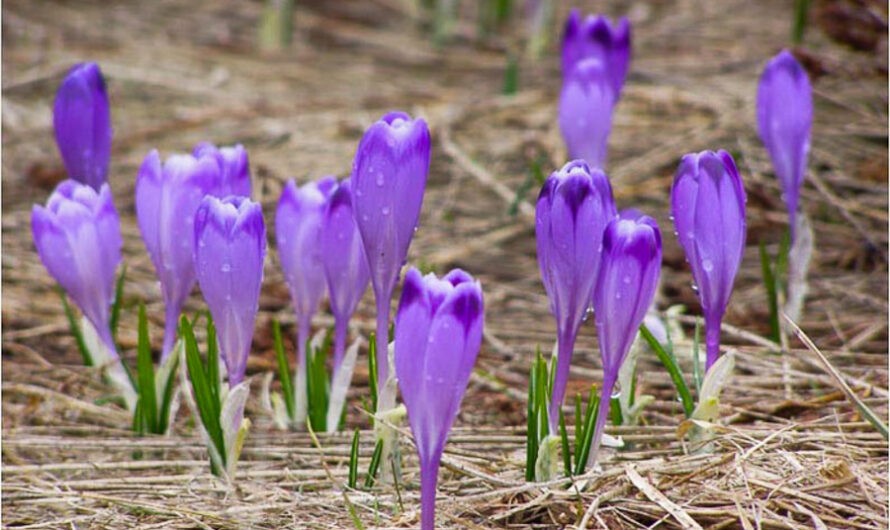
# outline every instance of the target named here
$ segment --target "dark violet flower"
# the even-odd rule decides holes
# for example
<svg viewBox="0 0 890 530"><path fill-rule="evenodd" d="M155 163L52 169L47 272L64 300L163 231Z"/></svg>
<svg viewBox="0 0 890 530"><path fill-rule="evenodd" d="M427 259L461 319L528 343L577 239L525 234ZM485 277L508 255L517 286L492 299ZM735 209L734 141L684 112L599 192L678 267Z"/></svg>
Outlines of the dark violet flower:
<svg viewBox="0 0 890 530"><path fill-rule="evenodd" d="M215 155L207 154L201 156L183 155L172 155L163 164L157 151L153 150L145 158L136 178L135 203L138 224L145 244L160 282L165 305L165 329L162 360L167 358L175 343L179 316L183 305L196 281L193 253L195 213L204 196L216 192L220 177L220 168Z"/></svg>
<svg viewBox="0 0 890 530"><path fill-rule="evenodd" d="M696 283L705 319L707 354L706 368L710 368L719 356L720 326L744 252L746 231L745 210L745 194L742 181L731 155L722 150L717 153L710 151L685 155L681 160L671 191L671 210L679 241L684 249Z"/></svg>
<svg viewBox="0 0 890 530"><path fill-rule="evenodd" d="M536 236L538 260L543 282L551 304L551 309L557 322L558 338L558 360L549 412L550 434L556 434L559 410L563 401L575 339L584 316L590 305L601 261L603 231L608 223L617 215L610 184L606 175L600 170L591 170L583 160L574 160L549 176L541 190L536 207Z"/></svg>
<svg viewBox="0 0 890 530"><path fill-rule="evenodd" d="M208 195L202 201L195 215L194 226L194 257L197 279L218 331L217 336L221 354L227 370L230 387L236 387L244 378L254 329L263 274L263 265L266 248L265 226L260 205L245 197L232 196L222 199Z"/></svg>
<svg viewBox="0 0 890 530"><path fill-rule="evenodd" d="M662 241L659 229L655 220L634 210L625 210L606 227L603 239L603 254L593 300L595 318L604 374L598 415L588 464L595 461L606 420L609 414L610 399L621 367L642 322L651 305L659 279L662 255Z"/></svg>
<svg viewBox="0 0 890 530"><path fill-rule="evenodd" d="M57 92L54 104L53 119L57 145L70 178L89 185L98 191L102 184L106 182L110 157L112 134L109 103L104 80L97 63L88 62L75 65L67 74Z"/></svg>
<svg viewBox="0 0 890 530"><path fill-rule="evenodd" d="M559 102L559 125L570 158L586 160L592 167L604 168L606 163L608 140L612 123L612 115L617 94L611 86L607 70L602 60L595 58L586 58L577 62L572 70L565 76Z"/></svg>
<svg viewBox="0 0 890 530"><path fill-rule="evenodd" d="M279 201L276 213L276 235L278 252L285 278L290 290L298 325L298 373L305 373L306 353L306 342L309 338L311 321L325 292L325 276L322 260L321 235L325 210L331 195L337 188L336 177L328 176L298 188L292 179L286 184Z"/></svg>
<svg viewBox="0 0 890 530"><path fill-rule="evenodd" d="M483 297L480 285L467 273L458 269L453 270L440 280L432 274L422 277L418 269L412 268L407 272L396 319L394 353L397 376L413 434L421 466L421 481L422 529L427 530L434 528L438 468L447 437L457 413L480 348L483 328Z"/></svg>
<svg viewBox="0 0 890 530"><path fill-rule="evenodd" d="M116 270L121 260L122 241L118 216L108 184L102 184L98 191L88 185L69 179L59 184L48 199L46 207L34 205L32 209L32 229L34 242L41 260L48 271L81 310L92 325L112 356L116 359L117 353L110 327L110 308L114 297Z"/></svg>
<svg viewBox="0 0 890 530"><path fill-rule="evenodd" d="M251 193L251 177L247 152L245 148L240 144L228 147L218 147L208 142L201 142L194 148L193 154L197 159L209 154L217 157L221 170L220 179L214 194L220 197L231 195L250 197Z"/></svg>
<svg viewBox="0 0 890 530"><path fill-rule="evenodd" d="M324 213L321 241L321 258L330 298L330 307L335 319L334 348L334 375L338 370L344 355L347 338L348 322L368 286L369 276L367 261L359 232L353 214L351 181L345 178L331 196Z"/></svg>
<svg viewBox="0 0 890 530"><path fill-rule="evenodd" d="M354 214L361 236L368 262L377 308L376 342L378 355L386 352L390 309L390 299L418 222L430 161L430 134L424 119L414 119L402 112L392 112L385 115L367 129L359 144L355 158L352 176ZM388 375L388 362L378 362L378 388L385 392ZM383 394L379 402L382 411L394 405L394 397Z"/></svg>
<svg viewBox="0 0 890 530"><path fill-rule="evenodd" d="M562 68L564 77L568 77L582 60L592 58L597 59L603 63L616 101L620 96L628 70L631 50L631 36L630 25L627 19L623 17L616 22L614 26L603 15L589 15L583 18L577 9L573 9L565 23L562 46Z"/></svg>
<svg viewBox="0 0 890 530"><path fill-rule="evenodd" d="M767 63L760 80L757 97L757 115L759 134L773 162L774 169L783 189L783 196L789 212L789 224L793 241L796 230L799 190L804 180L810 143L810 133L813 113L811 87L807 73L790 52L784 50Z"/></svg>

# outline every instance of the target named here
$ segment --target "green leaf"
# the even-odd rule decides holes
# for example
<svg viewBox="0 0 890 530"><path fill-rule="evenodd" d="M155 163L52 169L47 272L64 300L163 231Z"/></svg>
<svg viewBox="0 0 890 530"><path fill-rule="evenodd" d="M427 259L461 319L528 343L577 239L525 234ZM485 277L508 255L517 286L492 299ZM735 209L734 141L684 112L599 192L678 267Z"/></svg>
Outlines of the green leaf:
<svg viewBox="0 0 890 530"><path fill-rule="evenodd" d="M623 425L623 417L621 409L620 400L618 397L610 397L610 417L611 421L614 426L619 426Z"/></svg>
<svg viewBox="0 0 890 530"><path fill-rule="evenodd" d="M580 454L580 441L583 436L583 420L584 416L582 414L582 399L580 393L576 393L575 398L575 433L573 451L574 456Z"/></svg>
<svg viewBox="0 0 890 530"><path fill-rule="evenodd" d="M332 342L332 335L330 331L325 335L323 343L319 348L313 348L307 340L307 394L308 420L315 431L326 431L326 424L330 387L330 377L327 370L326 361Z"/></svg>
<svg viewBox="0 0 890 530"><path fill-rule="evenodd" d="M218 345L215 326L212 316L208 313L207 316L207 363L205 372L215 407L215 415L217 418L220 416L222 404L221 390L220 386L221 382L221 378L219 370L220 364Z"/></svg>
<svg viewBox="0 0 890 530"><path fill-rule="evenodd" d="M351 444L349 465L348 486L353 489L355 489L357 484L359 457L359 451L360 431L356 427Z"/></svg>
<svg viewBox="0 0 890 530"><path fill-rule="evenodd" d="M535 466L537 458L539 437L538 438L537 399L536 394L538 366L537 366L540 361L540 351L538 348L536 357L530 369L527 408L527 439L526 450L527 454L525 480L531 483L535 478Z"/></svg>
<svg viewBox="0 0 890 530"><path fill-rule="evenodd" d="M187 368L200 418L202 423L225 466L226 453L223 434L220 423L220 402L214 394L212 387L218 387L219 383L218 376L215 381L208 378L208 373L215 370L203 366L193 329L187 318L182 316L179 335L184 342ZM208 364L219 363L215 357L208 352ZM223 471L216 468L211 457L212 470L218 475ZM208 322L208 340L211 336L212 324Z"/></svg>
<svg viewBox="0 0 890 530"><path fill-rule="evenodd" d="M802 43L807 23L807 17L811 0L795 0L794 11L794 15L791 36L792 43L795 45L801 45Z"/></svg>
<svg viewBox="0 0 890 530"><path fill-rule="evenodd" d="M287 357L284 350L280 324L277 320L273 320L272 326L274 346L281 385L288 416L293 420L296 415L296 410L295 397L289 364Z"/></svg>
<svg viewBox="0 0 890 530"><path fill-rule="evenodd" d="M767 294L767 302L769 310L770 339L777 343L780 343L780 327L778 312L778 302L777 283L776 279L769 255L764 242L761 241L759 247L760 252L761 270L764 284Z"/></svg>
<svg viewBox="0 0 890 530"><path fill-rule="evenodd" d="M700 397L703 377L700 360L700 321L696 318L693 342L693 378L696 390L696 395Z"/></svg>
<svg viewBox="0 0 890 530"><path fill-rule="evenodd" d="M63 306L64 311L69 324L69 328L72 335L83 358L84 365L89 367L93 365L92 356L86 346L76 315L68 302L64 291L60 287L58 290Z"/></svg>
<svg viewBox="0 0 890 530"><path fill-rule="evenodd" d="M137 366L138 392L141 411L144 417L144 425L151 433L158 433L158 415L154 368L149 340L147 319L144 304L140 303L138 315Z"/></svg>
<svg viewBox="0 0 890 530"><path fill-rule="evenodd" d="M158 422L158 429L156 434L165 434L170 422L170 411L175 388L175 381L179 359L178 355L174 355L172 359L168 360L171 365L167 373L168 376L165 384L161 403L160 414Z"/></svg>
<svg viewBox="0 0 890 530"><path fill-rule="evenodd" d="M126 264L123 264L120 275L119 275L116 283L114 300L111 308L110 327L113 339L117 342L117 335L119 320L121 306L122 304L124 283L127 270Z"/></svg>
<svg viewBox="0 0 890 530"><path fill-rule="evenodd" d="M599 398L595 393L595 387L592 385L586 411L582 437L578 453L576 453L575 468L575 475L580 475L584 473L587 462L589 456L596 423L598 415L599 402Z"/></svg>
<svg viewBox="0 0 890 530"><path fill-rule="evenodd" d="M656 355L668 371L673 383L677 390L683 406L685 415L688 419L693 412L695 405L687 385L673 355L667 352L655 337L651 333L644 324L640 326L640 333L647 342Z"/></svg>
<svg viewBox="0 0 890 530"><path fill-rule="evenodd" d="M383 440L378 438L370 463L364 486L366 490L372 488L376 480L382 454L383 446Z"/></svg>
<svg viewBox="0 0 890 530"><path fill-rule="evenodd" d="M377 381L378 383L377 370L376 332L371 332L369 338L369 384L371 397L371 401L373 408L371 411L373 413L377 411L378 395Z"/></svg>
<svg viewBox="0 0 890 530"><path fill-rule="evenodd" d="M569 443L564 414L560 409L559 418L559 425L561 442L561 446L564 468L564 472L567 477L572 475L571 455L569 452Z"/></svg>
<svg viewBox="0 0 890 530"><path fill-rule="evenodd" d="M518 92L519 76L519 64L517 59L513 54L508 54L507 59L507 63L505 71L502 92L505 95L514 95Z"/></svg>

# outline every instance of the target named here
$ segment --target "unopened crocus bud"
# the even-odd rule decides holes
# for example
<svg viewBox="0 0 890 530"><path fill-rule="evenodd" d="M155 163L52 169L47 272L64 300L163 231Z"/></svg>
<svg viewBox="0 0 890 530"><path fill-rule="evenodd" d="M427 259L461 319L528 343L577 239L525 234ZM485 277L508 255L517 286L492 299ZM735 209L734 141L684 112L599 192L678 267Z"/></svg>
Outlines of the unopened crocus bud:
<svg viewBox="0 0 890 530"><path fill-rule="evenodd" d="M344 179L332 194L325 209L321 237L321 258L330 298L330 305L335 321L334 346L334 378L340 366L344 355L347 338L348 323L369 284L369 275L367 261L359 232L354 219L352 202L353 198L352 185L350 179Z"/></svg>
<svg viewBox="0 0 890 530"><path fill-rule="evenodd" d="M180 313L185 302L196 281L194 262L194 220L196 211L204 196L215 192L220 178L220 168L216 155L208 154L197 156L179 154L170 156L163 164L157 151L153 149L143 161L136 178L135 204L138 226L159 280L165 305L165 329L162 353L162 361L169 356L175 343Z"/></svg>
<svg viewBox="0 0 890 530"><path fill-rule="evenodd" d="M397 377L414 437L420 463L421 477L422 530L434 529L438 469L448 434L455 419L481 344L483 325L483 297L480 284L464 271L455 269L439 280L432 274L422 277L418 269L412 268L407 272L396 319L394 353Z"/></svg>
<svg viewBox="0 0 890 530"><path fill-rule="evenodd" d="M103 184L97 191L88 185L70 179L58 184L48 200L46 206L34 205L32 209L32 229L35 246L46 269L81 310L115 359L117 355L110 327L110 308L114 298L116 269L121 261L121 251L122 241L118 214L114 206L108 184Z"/></svg>
<svg viewBox="0 0 890 530"><path fill-rule="evenodd" d="M91 186L97 191L106 182L110 157L112 134L109 103L104 79L97 63L88 62L75 65L68 73L57 91L53 112L53 120L57 145L62 157L69 178Z"/></svg>
<svg viewBox="0 0 890 530"><path fill-rule="evenodd" d="M198 158L208 155L216 156L220 166L220 177L214 195L221 197L232 195L251 197L251 177L247 152L245 148L239 144L232 146L217 148L214 144L207 142L201 142L194 148L193 155Z"/></svg>
<svg viewBox="0 0 890 530"><path fill-rule="evenodd" d="M402 266L406 260L408 248L418 224L430 162L430 133L424 119L414 119L402 112L392 112L385 115L366 130L358 146L352 174L354 216L360 232L367 259L377 307L376 343L378 356L388 351L388 329L390 310L390 300ZM378 364L378 389L387 393L388 363L381 360ZM394 406L394 397L383 393L378 403L381 410Z"/></svg>
<svg viewBox="0 0 890 530"><path fill-rule="evenodd" d="M536 204L536 237L538 262L544 286L551 303L551 309L557 322L558 344L558 359L549 408L549 425L551 434L557 434L559 412L564 397L575 340L583 318L590 305L601 261L602 239L605 227L617 215L608 177L601 170L593 170L581 159L566 164L562 169L551 174L545 182Z"/></svg>
<svg viewBox="0 0 890 530"><path fill-rule="evenodd" d="M710 368L719 356L720 326L744 252L746 236L745 193L742 181L731 155L722 150L717 153L710 151L685 155L681 160L671 191L671 211L678 238L692 271L704 314L707 352L706 368Z"/></svg>
<svg viewBox="0 0 890 530"><path fill-rule="evenodd" d="M588 464L595 461L609 411L611 398L619 372L653 299L659 279L662 256L662 241L659 229L655 220L634 210L626 210L610 222L604 232L602 262L597 281L593 300L595 317L602 362L603 378L599 409Z"/></svg>
<svg viewBox="0 0 890 530"><path fill-rule="evenodd" d="M266 248L265 226L260 205L245 197L231 196L224 199L208 196L202 200L195 216L194 227L194 259L198 282L216 325L218 344L227 370L230 387L234 387L244 379L254 329L263 274L263 265Z"/></svg>
<svg viewBox="0 0 890 530"><path fill-rule="evenodd" d="M613 25L603 15L589 15L583 18L577 9L573 9L565 23L562 46L562 68L564 77L568 77L582 60L592 58L597 59L603 63L616 101L620 96L628 70L631 50L631 37L630 24L624 16Z"/></svg>
<svg viewBox="0 0 890 530"><path fill-rule="evenodd" d="M776 174L780 181L789 215L789 225L793 241L796 231L799 194L805 175L810 143L810 134L813 114L811 85L807 73L790 52L785 49L767 63L760 80L757 97L757 115L759 134L772 160Z"/></svg>
<svg viewBox="0 0 890 530"><path fill-rule="evenodd" d="M577 62L571 71L565 76L559 102L559 125L570 159L584 159L591 167L601 168L606 167L608 140L611 129L613 108L618 96L612 86L606 66L599 58L586 58Z"/></svg>

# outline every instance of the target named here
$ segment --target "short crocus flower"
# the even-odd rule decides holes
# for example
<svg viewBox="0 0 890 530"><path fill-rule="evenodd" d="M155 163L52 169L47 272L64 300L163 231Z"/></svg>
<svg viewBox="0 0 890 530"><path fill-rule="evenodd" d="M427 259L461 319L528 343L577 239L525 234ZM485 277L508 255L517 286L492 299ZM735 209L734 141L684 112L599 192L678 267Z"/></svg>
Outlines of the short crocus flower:
<svg viewBox="0 0 890 530"><path fill-rule="evenodd" d="M367 261L359 232L354 219L352 203L353 197L351 181L345 178L339 185L332 195L325 210L321 235L321 258L330 298L330 305L335 321L334 346L334 375L335 377L343 359L347 340L348 322L367 288L369 280Z"/></svg>
<svg viewBox="0 0 890 530"><path fill-rule="evenodd" d="M388 351L387 343L391 295L398 280L400 269L406 260L408 248L418 223L430 161L430 134L424 119L414 119L402 112L392 112L385 115L366 130L358 146L352 174L354 216L360 232L367 259L377 307L376 343L378 355ZM380 411L395 406L394 396L389 395L386 384L388 376L388 362L378 362L378 387L382 393L378 405Z"/></svg>
<svg viewBox="0 0 890 530"><path fill-rule="evenodd" d="M568 77L582 60L592 58L597 59L604 64L608 79L616 101L620 96L628 70L631 50L631 36L630 25L627 19L622 17L613 25L602 15L589 15L583 18L577 9L573 9L565 23L562 46L562 67L564 78Z"/></svg>
<svg viewBox="0 0 890 530"><path fill-rule="evenodd" d="M220 180L220 167L214 154L206 154L201 156L183 155L171 155L163 164L157 151L153 150L145 158L136 178L135 205L137 219L141 234L159 279L165 306L165 330L162 354L162 361L169 356L175 343L179 316L183 305L196 281L193 255L195 213L204 196L215 192Z"/></svg>
<svg viewBox="0 0 890 530"><path fill-rule="evenodd" d="M559 124L570 158L585 159L591 166L602 168L606 165L608 139L611 129L613 108L617 98L617 94L612 87L607 68L600 58L586 58L577 62L571 71L565 76L559 102Z"/></svg>
<svg viewBox="0 0 890 530"><path fill-rule="evenodd" d="M217 328L220 351L226 367L230 387L236 387L244 378L254 329L263 274L263 264L266 248L265 226L260 205L245 197L232 196L222 199L208 195L201 202L194 219L194 259L198 282Z"/></svg>
<svg viewBox="0 0 890 530"><path fill-rule="evenodd" d="M48 271L80 309L94 328L113 359L117 359L117 352L110 327L110 307L114 299L116 270L121 260L122 241L118 216L108 184L102 184L98 191L88 185L69 179L59 184L50 196L45 207L34 204L32 211L32 229L34 242L41 260Z"/></svg>
<svg viewBox="0 0 890 530"><path fill-rule="evenodd" d="M589 307L601 261L602 239L605 227L617 215L608 177L601 171L592 169L581 159L566 164L562 169L551 174L541 190L536 207L536 236L538 260L543 282L551 304L551 309L557 322L558 338L558 360L549 409L549 425L551 434L557 433L559 411L564 397L575 339L584 316Z"/></svg>
<svg viewBox="0 0 890 530"><path fill-rule="evenodd" d="M626 210L608 224L603 237L603 254L593 299L594 311L603 367L603 381L598 415L588 465L595 461L606 421L609 414L610 400L621 367L652 302L659 278L662 256L662 241L659 229L655 220L634 210Z"/></svg>
<svg viewBox="0 0 890 530"><path fill-rule="evenodd" d="M221 169L219 182L214 194L220 197L231 195L250 197L251 193L251 179L248 156L245 148L239 144L227 147L218 147L208 142L201 142L194 148L193 155L199 159L209 154L216 157Z"/></svg>
<svg viewBox="0 0 890 530"><path fill-rule="evenodd" d="M789 214L789 225L793 241L796 231L799 194L805 175L810 143L810 134L813 114L811 85L807 73L790 52L785 49L767 63L760 80L757 97L757 115L759 134L771 157L776 174L780 181Z"/></svg>
<svg viewBox="0 0 890 530"><path fill-rule="evenodd" d="M691 268L700 299L705 320L707 355L706 368L710 368L719 356L720 326L744 252L746 231L745 208L745 193L740 175L730 154L722 150L717 153L710 151L685 155L681 160L671 191L671 210L677 234Z"/></svg>
<svg viewBox="0 0 890 530"><path fill-rule="evenodd" d="M67 74L57 92L54 104L53 117L56 141L69 177L82 183L89 185L98 191L107 178L110 155L112 135L109 103L104 79L97 64L90 62L75 65Z"/></svg>
<svg viewBox="0 0 890 530"><path fill-rule="evenodd" d="M455 269L439 280L432 274L422 277L418 269L412 268L407 272L396 319L394 353L398 381L406 407L420 462L421 480L422 530L434 529L436 491L439 465L447 437L456 416L481 344L483 325L483 296L480 284L464 271Z"/></svg>

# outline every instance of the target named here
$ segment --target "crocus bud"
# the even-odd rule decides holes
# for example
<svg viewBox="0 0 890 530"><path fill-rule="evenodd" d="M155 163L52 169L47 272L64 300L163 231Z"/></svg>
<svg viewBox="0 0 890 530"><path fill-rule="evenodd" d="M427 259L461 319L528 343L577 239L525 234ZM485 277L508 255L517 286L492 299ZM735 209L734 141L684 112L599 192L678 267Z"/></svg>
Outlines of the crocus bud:
<svg viewBox="0 0 890 530"><path fill-rule="evenodd" d="M599 410L588 464L595 461L606 420L609 414L610 399L621 367L642 322L652 302L659 278L662 256L662 243L660 231L655 220L634 210L626 210L610 222L604 232L602 261L593 298L594 312L602 361L603 379Z"/></svg>
<svg viewBox="0 0 890 530"><path fill-rule="evenodd" d="M439 280L432 274L422 277L418 269L410 268L406 276L396 319L394 353L397 376L419 457L421 478L422 530L434 529L438 467L447 437L457 413L480 348L483 328L483 296L480 284L464 271L455 269Z"/></svg>
<svg viewBox="0 0 890 530"><path fill-rule="evenodd" d="M194 148L193 154L197 159L207 155L216 157L220 166L220 177L214 195L221 197L232 195L251 197L251 177L247 152L245 148L239 144L227 147L218 147L208 142L201 142Z"/></svg>
<svg viewBox="0 0 890 530"><path fill-rule="evenodd" d="M630 25L627 19L623 17L616 22L614 26L603 15L589 15L583 18L577 9L573 9L565 23L562 46L562 66L564 78L574 71L576 65L584 59L595 58L603 63L616 100L620 97L629 66L631 46L631 36Z"/></svg>
<svg viewBox="0 0 890 530"><path fill-rule="evenodd" d="M608 138L611 130L613 108L618 96L612 87L606 65L599 58L587 58L578 61L564 79L559 104L559 124L570 158L586 160L592 167L604 168L606 163Z"/></svg>
<svg viewBox="0 0 890 530"><path fill-rule="evenodd" d="M227 370L230 387L234 387L244 379L254 329L263 274L263 264L266 248L265 226L260 205L245 197L232 196L222 199L207 195L202 201L195 216L194 227L194 259L198 282L215 323L220 351Z"/></svg>
<svg viewBox="0 0 890 530"><path fill-rule="evenodd" d="M558 359L549 408L549 424L551 434L557 434L559 411L563 401L575 340L581 323L590 304L601 261L602 239L605 227L616 215L611 187L606 175L601 170L591 170L583 160L576 160L566 164L562 169L551 174L545 182L536 204L536 237L538 261L544 286L551 303L551 309L557 322L558 344Z"/></svg>
<svg viewBox="0 0 890 530"><path fill-rule="evenodd" d="M152 150L145 158L137 175L135 193L135 204L138 226L159 280L165 305L165 330L162 354L162 360L167 358L174 346L181 309L196 281L194 262L194 219L196 211L204 196L214 192L219 183L220 169L216 156L209 154L197 157L190 155L172 155L162 164L158 151Z"/></svg>
<svg viewBox="0 0 890 530"><path fill-rule="evenodd" d="M800 188L804 180L810 144L810 133L813 113L811 87L807 73L790 52L785 49L767 63L760 80L757 97L757 114L759 134L772 160L775 171L783 190L783 198L789 211L789 224L793 241L795 236L799 195Z"/></svg>
<svg viewBox="0 0 890 530"><path fill-rule="evenodd" d="M681 160L671 191L671 211L678 238L691 267L705 319L707 354L706 368L710 368L719 356L720 326L744 252L746 231L745 210L745 194L742 181L731 155L722 150L717 153L710 151L685 155Z"/></svg>
<svg viewBox="0 0 890 530"><path fill-rule="evenodd" d="M106 182L110 157L112 134L109 103L104 80L97 63L88 62L75 65L67 74L57 92L54 104L53 117L56 141L69 177L82 183L87 184L97 190Z"/></svg>
<svg viewBox="0 0 890 530"><path fill-rule="evenodd" d="M330 298L330 305L335 321L334 348L334 375L338 370L344 355L347 338L348 322L368 286L369 276L367 261L359 232L354 219L352 203L353 197L351 181L345 178L332 194L325 210L321 235L321 258Z"/></svg>
<svg viewBox="0 0 890 530"><path fill-rule="evenodd" d="M325 292L325 275L322 263L321 235L325 209L331 195L337 187L336 177L328 176L314 182L310 182L298 188L293 180L289 181L282 192L276 212L276 234L279 257L286 281L289 287L296 314L298 325L298 373L304 374L306 362L306 342L309 338L311 320Z"/></svg>
<svg viewBox="0 0 890 530"><path fill-rule="evenodd" d="M115 359L117 355L110 327L110 306L114 299L116 270L121 260L122 241L118 214L112 202L112 196L108 184L102 184L98 192L88 185L69 179L59 184L48 199L46 207L34 205L32 209L32 229L35 246L46 269L81 310Z"/></svg>
<svg viewBox="0 0 890 530"><path fill-rule="evenodd" d="M354 214L361 236L368 262L377 308L377 353L388 352L387 342L391 295L398 279L400 270L406 259L408 248L418 223L430 161L430 134L424 119L414 119L402 112L390 112L367 129L359 144L354 162L352 177ZM380 361L378 365L378 388L386 390L388 363ZM382 407L394 406L390 396L384 394L378 402Z"/></svg>

